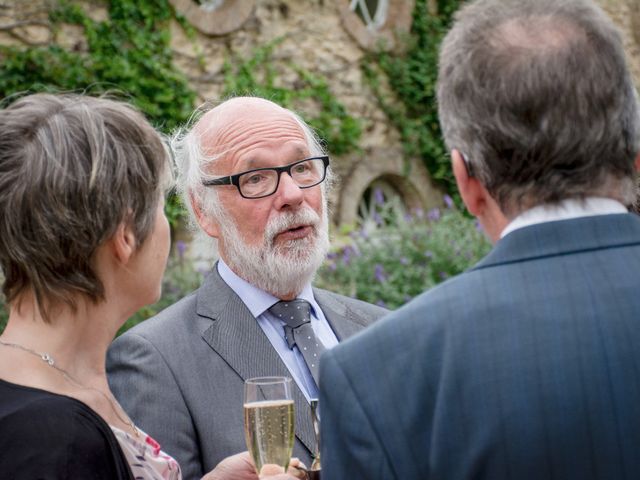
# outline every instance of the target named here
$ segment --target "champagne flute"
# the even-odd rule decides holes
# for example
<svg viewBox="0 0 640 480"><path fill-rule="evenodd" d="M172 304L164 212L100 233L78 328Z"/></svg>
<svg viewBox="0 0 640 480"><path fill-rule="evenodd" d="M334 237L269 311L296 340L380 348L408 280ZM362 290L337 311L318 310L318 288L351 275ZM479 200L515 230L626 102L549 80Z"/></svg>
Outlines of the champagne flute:
<svg viewBox="0 0 640 480"><path fill-rule="evenodd" d="M253 459L258 475L262 477L286 472L292 454L294 439L294 402L292 396L292 380L287 377L260 377L246 380L244 392L244 424L247 447Z"/></svg>

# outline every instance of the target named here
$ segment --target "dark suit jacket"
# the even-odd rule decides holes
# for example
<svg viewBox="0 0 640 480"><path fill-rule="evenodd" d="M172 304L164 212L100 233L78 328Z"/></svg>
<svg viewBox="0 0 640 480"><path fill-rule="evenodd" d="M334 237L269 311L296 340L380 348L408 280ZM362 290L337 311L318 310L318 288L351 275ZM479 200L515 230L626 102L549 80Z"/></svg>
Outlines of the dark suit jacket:
<svg viewBox="0 0 640 480"><path fill-rule="evenodd" d="M546 479L615 480L640 478L640 218L630 214L617 214L546 223L517 230L500 240L492 252L471 270L427 292L361 334L329 351L321 360L322 450L323 476L331 480L487 479L539 480Z"/></svg>
<svg viewBox="0 0 640 480"><path fill-rule="evenodd" d="M243 429L243 381L248 378L262 376L290 376L288 370L254 318L241 300L221 278L215 266L198 290L149 320L142 323L115 340L108 353L107 364L110 386L120 402L136 423L159 442L164 450L179 461L185 480L198 478L212 469L225 457L247 449ZM315 298L339 340L351 336L388 311L379 307L322 290L314 289ZM295 421L296 442L293 453L310 466L310 454L315 444L308 403L294 381Z"/></svg>

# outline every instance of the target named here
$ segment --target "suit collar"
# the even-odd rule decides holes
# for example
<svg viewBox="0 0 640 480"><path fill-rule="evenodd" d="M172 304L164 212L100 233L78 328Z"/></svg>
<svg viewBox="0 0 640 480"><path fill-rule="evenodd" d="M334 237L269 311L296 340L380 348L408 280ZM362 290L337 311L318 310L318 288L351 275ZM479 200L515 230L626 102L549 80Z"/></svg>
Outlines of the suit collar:
<svg viewBox="0 0 640 480"><path fill-rule="evenodd" d="M502 264L518 262L572 253L640 244L640 217L629 213L592 216L566 220L547 222L524 227L514 231L500 240L492 251L471 270L476 270Z"/></svg>
<svg viewBox="0 0 640 480"><path fill-rule="evenodd" d="M339 296L320 289L314 288L314 296L327 320L339 341L341 341L355 334L367 326L366 317L365 315L348 306L339 300Z"/></svg>
<svg viewBox="0 0 640 480"><path fill-rule="evenodd" d="M216 264L197 293L196 311L200 316L210 318L213 323L203 332L202 337L213 350L224 359L235 372L244 380L252 377L271 376L290 376L289 371L244 303L222 279L218 273ZM295 434L311 453L315 444L315 437L310 415L310 408L302 392L294 381L293 384L293 393L295 408Z"/></svg>

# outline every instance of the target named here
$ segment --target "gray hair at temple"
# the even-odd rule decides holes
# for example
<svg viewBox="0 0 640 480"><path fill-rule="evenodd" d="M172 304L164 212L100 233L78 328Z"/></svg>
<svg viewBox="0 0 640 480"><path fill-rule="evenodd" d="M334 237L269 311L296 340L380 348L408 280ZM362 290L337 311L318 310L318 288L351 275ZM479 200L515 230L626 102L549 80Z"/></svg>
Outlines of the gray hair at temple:
<svg viewBox="0 0 640 480"><path fill-rule="evenodd" d="M201 146L200 137L203 135L198 133L194 127L202 116L212 110L215 106L210 104L206 104L195 112L188 124L174 133L171 140L171 147L177 168L177 188L190 214L190 225L193 230L198 231L198 223L191 202L196 202L205 214L209 215L221 221L229 221L228 217L219 203L216 189L203 186L202 180L211 177L207 172L212 164L233 150L234 145L225 145L224 150L211 154L205 154ZM296 113L288 109L284 109L290 114L293 119L300 127L307 141L309 151L312 156L327 155L318 137L312 128ZM334 183L334 176L330 166L327 171L327 176L321 187L324 193L325 198ZM215 122L215 118L210 121L210 125Z"/></svg>
<svg viewBox="0 0 640 480"><path fill-rule="evenodd" d="M46 322L51 307L64 303L76 309L77 294L84 294L94 303L104 299L104 287L94 270L93 262L96 249L113 235L121 223L125 222L132 228L138 245L143 243L153 228L158 204L170 177L168 151L160 136L139 112L127 105L113 100L72 94L35 94L19 99L0 112L0 229L0 262L5 278L3 290L8 302L17 301L18 309L21 295L31 289Z"/></svg>
<svg viewBox="0 0 640 480"><path fill-rule="evenodd" d="M612 196L629 206L634 200L634 159L640 148L640 118L637 94L627 65L620 35L609 18L590 0L481 0L468 4L456 14L455 23L443 42L440 55L438 86L439 117L447 146L463 153L471 164L475 175L487 189L508 217L536 204L556 202L566 198L582 198L589 195Z"/></svg>

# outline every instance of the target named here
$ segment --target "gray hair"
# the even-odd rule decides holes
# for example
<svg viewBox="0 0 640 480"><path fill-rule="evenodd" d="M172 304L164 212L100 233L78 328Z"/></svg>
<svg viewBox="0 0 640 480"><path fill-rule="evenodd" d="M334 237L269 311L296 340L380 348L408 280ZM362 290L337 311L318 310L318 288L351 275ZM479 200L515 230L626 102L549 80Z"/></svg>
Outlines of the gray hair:
<svg viewBox="0 0 640 480"><path fill-rule="evenodd" d="M206 187L202 185L203 179L212 178L208 172L212 164L234 150L234 145L225 145L220 151L209 154L204 153L201 144L201 137L207 134L198 134L194 128L200 118L216 105L206 104L193 114L187 125L179 129L171 137L171 147L177 169L177 188L190 215L190 225L193 230L198 231L198 223L193 209L192 202L196 202L204 213L222 221L228 220L226 213L220 206L215 188ZM299 126L304 134L311 156L327 155L319 138L312 128L297 114L289 109L285 109ZM325 197L335 181L332 170L330 167L327 171L327 177L322 186Z"/></svg>
<svg viewBox="0 0 640 480"><path fill-rule="evenodd" d="M456 22L444 40L441 48L438 85L439 118L448 148L460 150L471 162L474 173L508 216L537 204L556 202L566 198L582 198L588 195L613 196L630 205L634 197L634 158L640 148L640 118L637 94L626 62L620 35L608 17L591 0L479 0L464 7L456 15Z"/></svg>
<svg viewBox="0 0 640 480"><path fill-rule="evenodd" d="M3 291L9 303L20 298L22 293L31 289L45 320L49 321L47 313L52 306L64 303L75 309L77 294L83 294L96 303L104 298L104 287L94 269L94 254L97 248L112 236L123 221L132 228L138 245L143 243L154 226L156 211L169 171L168 152L161 138L140 113L129 106L112 100L71 94L60 95L36 94L19 99L0 112L0 209L3 213L0 222L0 263L5 276Z"/></svg>

